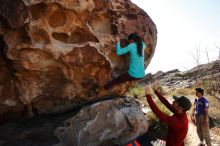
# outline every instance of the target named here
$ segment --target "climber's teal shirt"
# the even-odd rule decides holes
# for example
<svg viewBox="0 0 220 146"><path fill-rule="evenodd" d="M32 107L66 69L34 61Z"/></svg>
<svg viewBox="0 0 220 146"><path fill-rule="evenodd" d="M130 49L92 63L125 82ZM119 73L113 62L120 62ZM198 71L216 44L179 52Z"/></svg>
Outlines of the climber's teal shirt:
<svg viewBox="0 0 220 146"><path fill-rule="evenodd" d="M136 43L132 43L127 46L123 48L120 47L120 42L118 42L116 46L116 54L118 55L122 55L128 53L129 53L130 60L129 65L129 67L128 74L135 78L141 78L145 76L144 59L144 50L146 47L145 43L143 41L143 48L142 46L143 51L142 52L142 56L139 56L137 50L137 45Z"/></svg>

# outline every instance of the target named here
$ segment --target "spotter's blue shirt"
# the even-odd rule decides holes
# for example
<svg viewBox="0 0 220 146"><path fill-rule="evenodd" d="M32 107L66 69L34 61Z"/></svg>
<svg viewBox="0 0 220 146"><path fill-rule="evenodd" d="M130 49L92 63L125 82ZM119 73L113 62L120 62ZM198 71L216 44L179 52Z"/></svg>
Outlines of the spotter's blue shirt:
<svg viewBox="0 0 220 146"><path fill-rule="evenodd" d="M207 99L204 97L200 97L202 98L196 98L194 103L195 107L195 114L198 115L204 115L205 113L205 108L209 108L209 104Z"/></svg>
<svg viewBox="0 0 220 146"><path fill-rule="evenodd" d="M146 47L145 43L143 42L142 41L143 46L142 44L143 48L142 46L143 51L142 52L142 56L139 56L138 52L137 51L137 45L136 43L132 43L123 48L121 48L120 43L119 41L116 46L116 54L118 55L122 55L128 53L129 53L129 57L130 57L128 73L129 75L135 78L143 78L145 76L144 59L144 50Z"/></svg>

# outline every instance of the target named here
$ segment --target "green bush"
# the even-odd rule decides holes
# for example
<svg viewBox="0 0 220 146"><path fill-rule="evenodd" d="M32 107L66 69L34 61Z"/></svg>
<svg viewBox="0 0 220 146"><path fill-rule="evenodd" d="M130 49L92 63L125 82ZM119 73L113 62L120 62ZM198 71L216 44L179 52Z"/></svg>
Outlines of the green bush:
<svg viewBox="0 0 220 146"><path fill-rule="evenodd" d="M145 92L143 87L139 85L135 85L131 87L130 87L128 91L130 93L128 94L132 94L130 95L136 98L140 98L145 96Z"/></svg>

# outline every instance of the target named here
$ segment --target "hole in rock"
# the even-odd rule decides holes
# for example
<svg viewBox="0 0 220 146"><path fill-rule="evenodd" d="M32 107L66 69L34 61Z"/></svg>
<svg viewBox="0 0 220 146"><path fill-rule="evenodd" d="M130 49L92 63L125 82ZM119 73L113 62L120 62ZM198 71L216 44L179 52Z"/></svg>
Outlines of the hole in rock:
<svg viewBox="0 0 220 146"><path fill-rule="evenodd" d="M95 12L100 11L101 11L106 8L106 3L103 2L99 0L94 0L95 6L94 11L97 11Z"/></svg>
<svg viewBox="0 0 220 146"><path fill-rule="evenodd" d="M2 34L1 36L0 34L0 57L3 58L4 54L5 44L3 38Z"/></svg>
<svg viewBox="0 0 220 146"><path fill-rule="evenodd" d="M91 20L91 26L93 29L95 31L99 33L110 34L114 33L112 32L111 21L107 16L108 15L104 14L97 13L96 15L95 13Z"/></svg>
<svg viewBox="0 0 220 146"><path fill-rule="evenodd" d="M79 65L83 67L86 67L86 64L88 64L92 66L100 66L108 64L105 57L98 52L96 48L89 46L84 46L86 47L82 47L74 48L74 50L67 54L62 58L64 58L64 62L67 62L68 64L75 65Z"/></svg>
<svg viewBox="0 0 220 146"><path fill-rule="evenodd" d="M47 5L43 3L35 5L34 5L30 7L30 9L31 15L34 20L36 20L40 18L45 16L47 8Z"/></svg>
<svg viewBox="0 0 220 146"><path fill-rule="evenodd" d="M70 42L73 43L77 43L92 42L99 42L99 41L96 36L95 36L90 32L81 28L77 28L71 33Z"/></svg>
<svg viewBox="0 0 220 146"><path fill-rule="evenodd" d="M68 38L68 35L64 33L58 33L54 32L53 34L52 32L52 37L57 40L62 42L67 43L68 41L67 42Z"/></svg>
<svg viewBox="0 0 220 146"><path fill-rule="evenodd" d="M42 30L43 29L37 30L38 29L34 30L31 36L31 37L35 43L47 44L50 43L50 39L46 31Z"/></svg>
<svg viewBox="0 0 220 146"><path fill-rule="evenodd" d="M53 33L52 36L53 37L57 40L62 41L60 42L75 44L89 42L99 42L99 40L90 32L84 29L80 28L76 28L71 34L69 37L67 34L63 33Z"/></svg>
<svg viewBox="0 0 220 146"><path fill-rule="evenodd" d="M97 85L97 79L93 77L84 77L81 82L81 84L84 88L88 89L92 89L96 87Z"/></svg>
<svg viewBox="0 0 220 146"><path fill-rule="evenodd" d="M118 33L118 28L116 24L111 24L112 33L113 35L117 35Z"/></svg>
<svg viewBox="0 0 220 146"><path fill-rule="evenodd" d="M125 9L128 10L130 7L131 6L127 3L123 4L125 5Z"/></svg>
<svg viewBox="0 0 220 146"><path fill-rule="evenodd" d="M137 15L133 14L125 14L125 17L131 20L136 20L137 19Z"/></svg>
<svg viewBox="0 0 220 146"><path fill-rule="evenodd" d="M22 29L20 33L19 39L21 43L30 43L31 41L31 40L27 33L25 29Z"/></svg>
<svg viewBox="0 0 220 146"><path fill-rule="evenodd" d="M65 25L67 20L66 14L62 10L58 9L59 10L55 10L49 18L48 22L50 26L54 28Z"/></svg>

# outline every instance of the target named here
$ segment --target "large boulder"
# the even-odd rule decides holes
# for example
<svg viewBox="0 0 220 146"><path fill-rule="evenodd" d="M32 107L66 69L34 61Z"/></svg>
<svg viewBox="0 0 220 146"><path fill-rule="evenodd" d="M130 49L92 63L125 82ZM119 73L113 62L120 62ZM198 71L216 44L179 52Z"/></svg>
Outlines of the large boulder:
<svg viewBox="0 0 220 146"><path fill-rule="evenodd" d="M144 11L128 0L56 0L2 0L0 7L0 39L4 45L0 45L0 50L5 57L1 62L0 67L1 71L0 78L0 104L4 104L6 111L12 108L19 109L15 111L20 111L24 108L14 108L20 106L20 103L39 113L46 113L60 111L75 105L82 101L96 99L96 89L126 71L128 66L127 56L120 57L115 54L115 50L116 38L135 32L141 36L148 46L145 51L145 65L147 66L153 56L157 39L157 33L156 26L150 18ZM7 96L4 95L7 91Z"/></svg>
<svg viewBox="0 0 220 146"><path fill-rule="evenodd" d="M150 122L145 118L143 113L139 107L138 103L132 98L126 97L122 98L100 102L84 108L80 110L80 112L73 117L65 121L65 126L57 128L56 133L61 143L55 146L98 146L102 145L105 146L124 145L132 141L141 135L145 133L150 125Z"/></svg>

